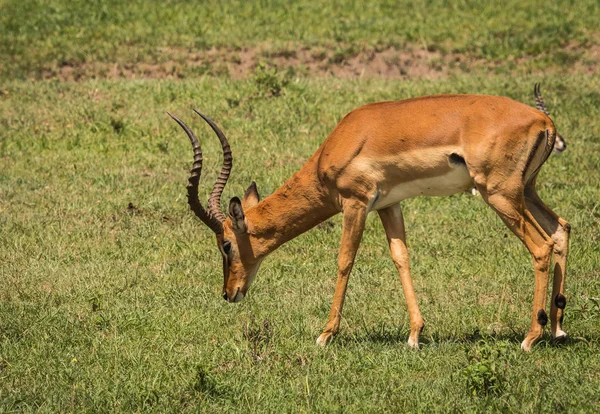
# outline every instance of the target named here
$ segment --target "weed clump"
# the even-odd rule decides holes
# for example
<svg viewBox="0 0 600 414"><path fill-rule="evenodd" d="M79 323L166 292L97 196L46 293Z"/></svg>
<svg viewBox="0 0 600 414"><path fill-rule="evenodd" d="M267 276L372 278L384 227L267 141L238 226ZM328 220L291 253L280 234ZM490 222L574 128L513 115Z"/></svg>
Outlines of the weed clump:
<svg viewBox="0 0 600 414"><path fill-rule="evenodd" d="M196 367L195 377L192 386L193 390L199 393L211 395L214 394L218 394L218 385L216 381L210 373L202 366L199 363Z"/></svg>
<svg viewBox="0 0 600 414"><path fill-rule="evenodd" d="M179 403L184 407L192 407L203 401L212 401L220 399L227 396L227 390L214 374L201 363L197 363L194 368L193 375L187 386L179 396Z"/></svg>
<svg viewBox="0 0 600 414"><path fill-rule="evenodd" d="M273 330L268 320L264 319L261 324L257 324L254 316L250 311L249 318L244 324L243 329L243 334L245 339L248 343L251 356L254 361L259 361L266 357L269 351L269 345L273 336Z"/></svg>
<svg viewBox="0 0 600 414"><path fill-rule="evenodd" d="M499 343L489 343L484 340L480 340L474 347L466 350L466 354L468 363L467 367L463 369L462 374L466 382L466 387L470 395L479 397L496 396L502 394L506 383L506 375L509 358L509 345L503 342Z"/></svg>
<svg viewBox="0 0 600 414"><path fill-rule="evenodd" d="M120 119L111 118L110 123L111 126L114 132L119 135L123 133L125 131L126 125L124 121Z"/></svg>
<svg viewBox="0 0 600 414"><path fill-rule="evenodd" d="M273 97L277 97L281 95L283 90L289 82L289 79L279 72L276 67L271 67L263 63L259 63L256 68L253 79L260 95Z"/></svg>

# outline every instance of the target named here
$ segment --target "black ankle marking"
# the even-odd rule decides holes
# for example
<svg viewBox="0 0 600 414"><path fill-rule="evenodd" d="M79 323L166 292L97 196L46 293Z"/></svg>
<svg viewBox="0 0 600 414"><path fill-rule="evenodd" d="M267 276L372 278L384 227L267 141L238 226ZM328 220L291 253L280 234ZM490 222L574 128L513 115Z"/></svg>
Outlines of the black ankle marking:
<svg viewBox="0 0 600 414"><path fill-rule="evenodd" d="M559 319L559 323L562 325L564 317L564 315L563 313Z"/></svg>
<svg viewBox="0 0 600 414"><path fill-rule="evenodd" d="M540 325L544 326L546 325L548 321L548 317L545 311L545 310L542 309L538 311L537 316L537 320Z"/></svg>
<svg viewBox="0 0 600 414"><path fill-rule="evenodd" d="M560 309L564 309L566 306L566 297L560 293L556 295L554 302L556 306Z"/></svg>

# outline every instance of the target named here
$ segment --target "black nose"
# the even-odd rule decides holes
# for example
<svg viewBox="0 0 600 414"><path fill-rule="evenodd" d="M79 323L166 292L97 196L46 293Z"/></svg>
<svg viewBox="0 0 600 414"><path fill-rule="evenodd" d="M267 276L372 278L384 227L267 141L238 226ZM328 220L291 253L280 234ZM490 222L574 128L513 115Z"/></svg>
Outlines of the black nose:
<svg viewBox="0 0 600 414"><path fill-rule="evenodd" d="M222 296L224 300L228 300L228 297L227 292L224 291Z"/></svg>

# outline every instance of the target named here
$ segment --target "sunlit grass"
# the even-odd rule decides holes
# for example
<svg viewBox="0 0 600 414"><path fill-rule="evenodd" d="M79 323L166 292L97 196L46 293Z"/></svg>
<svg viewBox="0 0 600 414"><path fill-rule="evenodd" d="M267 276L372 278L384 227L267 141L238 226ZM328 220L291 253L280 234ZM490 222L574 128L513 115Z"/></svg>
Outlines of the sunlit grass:
<svg viewBox="0 0 600 414"><path fill-rule="evenodd" d="M240 194L253 179L264 196L270 194L309 157L345 113L367 102L444 92L473 92L505 95L533 104L532 87L539 78L500 77L408 82L271 79L285 83L280 96L272 97L263 82L208 79L193 81L91 81L76 83L6 81L0 99L0 374L0 411L219 411L480 411L485 409L517 412L591 410L600 402L600 278L599 267L600 97L597 77L544 78L545 100L570 148L562 155L551 157L538 180L542 198L573 225L567 285L566 330L571 337L565 345L552 344L548 335L527 355L518 346L528 327L533 288L533 267L525 249L480 199L466 194L449 197L413 199L403 202L416 290L426 323L421 352L407 349L408 320L399 279L389 257L382 227L376 216L370 217L351 279L340 335L324 350L313 343L324 326L331 302L341 228L339 217L285 245L266 260L245 302L229 306L220 297L222 279L219 259L211 232L194 218L186 206L185 185L192 154L186 138L164 112L173 111L196 129L205 150L203 197L220 165L218 141L190 109L196 106L217 121L229 136L234 152L234 170L223 199ZM494 382L491 388L477 385L484 380Z"/></svg>
<svg viewBox="0 0 600 414"><path fill-rule="evenodd" d="M481 2L475 1L373 1L366 3L349 0L332 2L294 1L205 1L201 2L179 1L162 2L137 0L125 2L113 0L100 2L52 0L7 0L0 3L0 73L6 76L23 78L49 76L66 66L77 68L84 64L107 64L103 71L117 64L130 66L142 63L159 64L171 60L180 67L177 72L183 76L198 76L198 72L186 67L185 54L214 47L234 49L267 44L287 52L302 47L325 47L336 51L334 59L341 59L350 50L396 48L402 49L413 48L461 54L487 60L490 64L499 65L502 72L513 71L521 65L523 59L533 59L537 68L570 66L577 61L585 48L597 42L597 34L600 30L600 10L596 1L590 0L539 2L530 0Z"/></svg>

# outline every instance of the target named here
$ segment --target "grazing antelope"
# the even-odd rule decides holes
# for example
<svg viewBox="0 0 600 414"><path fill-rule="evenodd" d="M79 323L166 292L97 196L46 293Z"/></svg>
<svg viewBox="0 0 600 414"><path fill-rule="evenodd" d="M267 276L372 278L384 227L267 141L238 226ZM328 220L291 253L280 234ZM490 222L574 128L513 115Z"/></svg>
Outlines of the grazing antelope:
<svg viewBox="0 0 600 414"><path fill-rule="evenodd" d="M193 144L194 162L187 187L189 204L192 210L216 235L217 246L223 260L223 298L230 302L239 302L244 298L264 258L284 243L296 237L339 212L343 212L343 229L338 261L337 281L328 323L316 343L326 345L338 331L349 277L369 212L377 211L384 226L392 258L399 273L410 317L409 347L419 348L419 334L424 326L411 280L403 217L399 201L420 195L441 196L462 192L475 185L485 200L529 250L534 263L535 286L530 329L521 346L526 351L541 337L548 318L545 310L548 279L553 253L555 262L550 316L553 338L566 337L560 326L565 305L564 284L570 225L542 202L534 187L541 167L552 151L557 135L553 121L546 113L505 97L478 95L439 95L365 105L346 115L316 152L300 170L271 195L261 201L254 181L248 188L242 200L236 197L230 200L227 218L220 210L220 199L232 167L231 149L223 132L206 116L195 110L211 127L220 140L224 157L223 166L209 197L207 211L198 200L198 187L202 165L202 153L198 140L186 124L173 115L168 113L185 131Z"/></svg>

